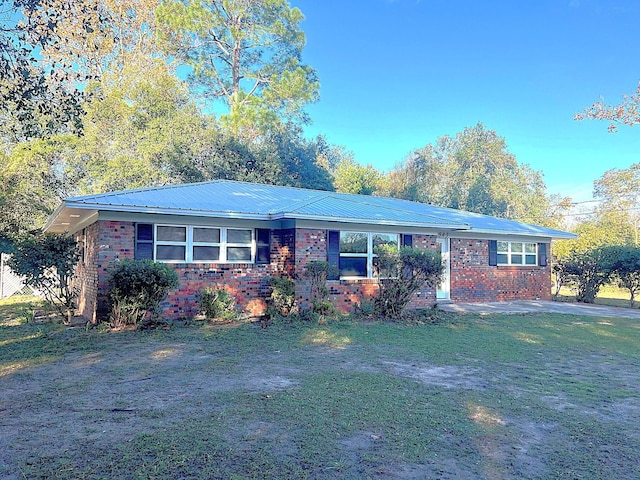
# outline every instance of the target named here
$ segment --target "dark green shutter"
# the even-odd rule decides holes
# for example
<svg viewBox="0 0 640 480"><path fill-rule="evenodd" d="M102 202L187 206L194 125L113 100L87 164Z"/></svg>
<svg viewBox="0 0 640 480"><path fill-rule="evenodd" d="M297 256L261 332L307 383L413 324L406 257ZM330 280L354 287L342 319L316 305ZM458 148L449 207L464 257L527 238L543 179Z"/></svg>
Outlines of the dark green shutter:
<svg viewBox="0 0 640 480"><path fill-rule="evenodd" d="M495 240L490 240L489 243L489 265L492 266L497 266L497 241Z"/></svg>
<svg viewBox="0 0 640 480"><path fill-rule="evenodd" d="M339 269L340 247L340 235L339 231L331 231L331 230L327 232L327 260L330 268L329 271L330 274L328 278L330 280L339 280Z"/></svg>
<svg viewBox="0 0 640 480"><path fill-rule="evenodd" d="M547 244L545 243L539 243L538 246L538 265L541 266L547 266L548 262L547 251Z"/></svg>

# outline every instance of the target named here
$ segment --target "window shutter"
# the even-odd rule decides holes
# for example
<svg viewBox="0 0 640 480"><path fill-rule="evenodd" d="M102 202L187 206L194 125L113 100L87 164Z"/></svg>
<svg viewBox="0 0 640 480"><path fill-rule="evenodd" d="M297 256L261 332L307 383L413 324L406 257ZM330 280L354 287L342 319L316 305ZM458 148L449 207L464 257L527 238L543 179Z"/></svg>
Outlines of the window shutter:
<svg viewBox="0 0 640 480"><path fill-rule="evenodd" d="M489 265L492 266L497 266L497 241L495 240L489 240Z"/></svg>
<svg viewBox="0 0 640 480"><path fill-rule="evenodd" d="M331 230L327 232L328 243L327 254L327 258L330 269L329 271L330 275L327 280L339 280L339 269L340 247L340 235L339 231L331 231Z"/></svg>
<svg viewBox="0 0 640 480"><path fill-rule="evenodd" d="M153 260L154 240L154 224L135 224L135 236L134 259L139 260L146 259Z"/></svg>
<svg viewBox="0 0 640 480"><path fill-rule="evenodd" d="M413 239L411 234L403 234L402 236L401 234L402 242L402 246L407 247L413 247Z"/></svg>
<svg viewBox="0 0 640 480"><path fill-rule="evenodd" d="M256 229L256 251L255 264L270 264L270 229Z"/></svg>
<svg viewBox="0 0 640 480"><path fill-rule="evenodd" d="M548 264L547 249L547 244L545 243L539 243L538 246L538 265L541 266L547 266Z"/></svg>

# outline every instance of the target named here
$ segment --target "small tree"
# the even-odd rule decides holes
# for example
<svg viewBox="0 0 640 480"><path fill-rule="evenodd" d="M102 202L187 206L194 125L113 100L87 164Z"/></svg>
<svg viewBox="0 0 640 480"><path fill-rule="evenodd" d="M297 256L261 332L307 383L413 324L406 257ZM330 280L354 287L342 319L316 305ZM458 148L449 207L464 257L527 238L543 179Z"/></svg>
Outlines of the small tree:
<svg viewBox="0 0 640 480"><path fill-rule="evenodd" d="M384 245L375 248L376 257L375 268L379 286L379 293L374 303L377 313L384 316L396 316L401 314L408 304L412 297L418 290L426 285L435 287L440 280L443 272L443 266L440 253L436 252L416 250L410 247L403 247L398 250L394 245Z"/></svg>
<svg viewBox="0 0 640 480"><path fill-rule="evenodd" d="M608 247L608 254L612 261L611 269L620 287L629 290L630 296L630 305L632 308L635 304L635 298L640 289L640 248L636 247L622 246L616 247Z"/></svg>
<svg viewBox="0 0 640 480"><path fill-rule="evenodd" d="M18 275L24 277L26 284L42 292L46 300L58 313L66 324L71 323L76 305L77 292L71 285L75 267L79 259L79 255L76 242L73 238L65 234L39 233L41 234L23 236L15 241L11 258L8 263L9 267Z"/></svg>
<svg viewBox="0 0 640 480"><path fill-rule="evenodd" d="M573 253L563 260L565 270L577 284L577 292L576 299L578 302L593 303L599 291L600 287L608 281L613 271L613 259L611 249L604 247L600 247L580 253Z"/></svg>
<svg viewBox="0 0 640 480"><path fill-rule="evenodd" d="M142 322L149 312L153 315L158 313L159 304L167 295L170 290L176 288L179 284L178 275L176 271L168 265L147 260L125 260L113 264L109 270L108 288L108 296L110 304L110 322L113 327L119 327L129 324L137 325Z"/></svg>

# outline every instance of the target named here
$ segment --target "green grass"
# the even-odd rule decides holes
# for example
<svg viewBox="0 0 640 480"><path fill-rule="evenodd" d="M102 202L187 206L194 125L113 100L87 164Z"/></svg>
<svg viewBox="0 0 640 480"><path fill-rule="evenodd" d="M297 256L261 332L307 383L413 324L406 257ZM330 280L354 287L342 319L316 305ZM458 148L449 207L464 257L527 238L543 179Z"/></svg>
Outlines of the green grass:
<svg viewBox="0 0 640 480"><path fill-rule="evenodd" d="M619 307L628 308L638 308L640 298L637 298L633 307L630 304L630 295L628 290L612 285L604 285L600 290L595 300L595 304ZM574 291L567 287L562 287L557 301L576 302L576 296Z"/></svg>
<svg viewBox="0 0 640 480"><path fill-rule="evenodd" d="M264 330L257 325L180 327L167 331L102 333L47 324L26 324L15 321L18 306L0 305L0 355L1 381L8 391L27 392L27 397L0 393L6 421L0 428L0 445L10 462L0 463L0 476L73 479L124 478L147 479L200 478L260 479L265 478L370 478L605 479L640 478L637 454L640 449L640 350L640 325L637 320L547 315L456 317L438 325L405 326L396 324L345 322L326 325L274 325Z"/></svg>

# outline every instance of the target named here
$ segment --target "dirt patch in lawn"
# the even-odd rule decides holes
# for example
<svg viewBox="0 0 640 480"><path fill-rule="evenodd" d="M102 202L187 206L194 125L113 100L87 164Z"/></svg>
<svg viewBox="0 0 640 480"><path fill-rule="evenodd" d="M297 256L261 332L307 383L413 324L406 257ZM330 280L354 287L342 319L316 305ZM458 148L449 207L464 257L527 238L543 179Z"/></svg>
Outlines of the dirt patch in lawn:
<svg viewBox="0 0 640 480"><path fill-rule="evenodd" d="M640 446L640 364L636 359L608 352L567 355L565 351L549 350L543 355L533 354L523 342L522 361L503 361L467 352L469 362L442 363L435 354L351 340L334 345L308 341L311 332L266 333L245 326L242 332L203 338L185 329L156 336L130 332L119 342L107 336L87 336L93 347L81 352L69 352L49 362L17 370L0 378L0 477L12 480L27 478L225 478L236 475L240 478L515 479L581 478L586 471L601 479L638 478L640 473L635 457ZM365 335L354 326L351 336ZM348 338L342 330L334 338Z"/></svg>

